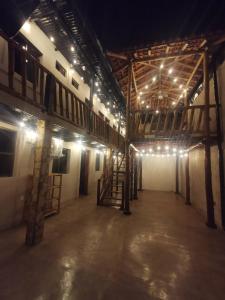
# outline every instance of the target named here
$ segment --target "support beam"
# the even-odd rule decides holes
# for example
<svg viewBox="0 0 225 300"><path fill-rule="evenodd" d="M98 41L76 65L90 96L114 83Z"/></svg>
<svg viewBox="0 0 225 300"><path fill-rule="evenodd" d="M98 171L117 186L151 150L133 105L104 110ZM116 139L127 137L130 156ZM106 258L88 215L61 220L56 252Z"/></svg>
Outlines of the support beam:
<svg viewBox="0 0 225 300"><path fill-rule="evenodd" d="M186 200L185 204L187 205L191 205L190 198L190 180L189 165L189 152L188 155L186 159L185 166L186 187Z"/></svg>
<svg viewBox="0 0 225 300"><path fill-rule="evenodd" d="M221 207L221 220L223 229L225 230L225 184L224 163L223 147L222 143L223 139L221 122L220 103L217 76L216 66L215 63L213 67L214 83L214 90L216 106L217 132L217 140L219 159L219 165L220 183L220 187Z"/></svg>
<svg viewBox="0 0 225 300"><path fill-rule="evenodd" d="M142 184L142 159L140 156L139 161L139 187L138 191L143 191Z"/></svg>
<svg viewBox="0 0 225 300"><path fill-rule="evenodd" d="M208 56L208 52L206 51L205 50L203 63L204 75L204 88L205 112L204 116L205 116L204 122L205 128L205 191L206 195L207 215L207 226L211 228L216 228L214 213L214 203L213 199L212 182L211 159L210 134L210 113L209 109L210 99L209 94L210 96L209 90L210 86L209 85L209 71Z"/></svg>
<svg viewBox="0 0 225 300"><path fill-rule="evenodd" d="M134 189L133 198L134 200L138 199L138 174L137 161L137 157L134 157Z"/></svg>
<svg viewBox="0 0 225 300"><path fill-rule="evenodd" d="M130 61L128 71L128 91L127 95L126 112L126 127L125 146L125 159L126 163L125 174L125 188L124 207L124 214L128 215L131 214L130 209L130 202L129 204L130 198L130 150L129 152L130 144L130 114L131 94L132 74L132 64Z"/></svg>
<svg viewBox="0 0 225 300"><path fill-rule="evenodd" d="M116 58L123 60L128 60L128 57L122 54L117 53L109 51L106 53L107 55L108 56Z"/></svg>
<svg viewBox="0 0 225 300"><path fill-rule="evenodd" d="M26 244L30 246L37 244L42 241L43 237L44 229L45 209L45 205L47 200L48 186L48 181L49 169L51 146L51 142L52 134L50 129L46 123L42 120L38 120L37 127L38 139L36 143L34 157L33 187L32 192L30 196L30 201L28 211L28 215L26 237Z"/></svg>
<svg viewBox="0 0 225 300"><path fill-rule="evenodd" d="M179 157L177 154L176 159L176 194L179 194Z"/></svg>

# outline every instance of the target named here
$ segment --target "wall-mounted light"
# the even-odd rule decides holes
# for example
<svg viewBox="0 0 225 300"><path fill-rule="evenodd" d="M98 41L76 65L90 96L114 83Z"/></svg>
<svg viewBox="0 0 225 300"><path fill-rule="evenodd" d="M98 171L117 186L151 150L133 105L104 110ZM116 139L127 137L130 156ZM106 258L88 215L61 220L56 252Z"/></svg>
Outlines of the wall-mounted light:
<svg viewBox="0 0 225 300"><path fill-rule="evenodd" d="M29 21L27 21L23 24L22 28L25 32L29 33L30 32L31 26Z"/></svg>

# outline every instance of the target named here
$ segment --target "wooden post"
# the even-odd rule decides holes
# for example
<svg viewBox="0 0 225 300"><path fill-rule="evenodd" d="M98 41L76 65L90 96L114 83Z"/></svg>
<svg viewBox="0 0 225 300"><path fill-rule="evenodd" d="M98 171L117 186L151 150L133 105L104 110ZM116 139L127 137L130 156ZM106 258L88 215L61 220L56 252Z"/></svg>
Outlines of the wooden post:
<svg viewBox="0 0 225 300"><path fill-rule="evenodd" d="M142 159L140 156L139 161L139 187L138 191L143 191L142 186Z"/></svg>
<svg viewBox="0 0 225 300"><path fill-rule="evenodd" d="M127 94L126 113L126 126L125 145L125 159L126 163L125 170L125 186L124 205L124 214L128 215L131 213L130 210L130 203L129 205L130 197L130 159L129 155L130 139L130 110L131 90L132 70L132 64L130 61L128 69L128 89Z"/></svg>
<svg viewBox="0 0 225 300"><path fill-rule="evenodd" d="M214 77L214 90L216 106L216 110L217 128L217 141L219 157L219 165L220 183L220 187L221 207L221 220L223 229L225 230L225 184L224 165L223 147L222 144L223 139L222 132L221 123L220 106L220 102L218 88L216 65L214 63L214 71L213 69Z"/></svg>
<svg viewBox="0 0 225 300"><path fill-rule="evenodd" d="M134 170L133 165L134 161L133 156L133 150L131 150L130 155L130 200L133 200L133 172Z"/></svg>
<svg viewBox="0 0 225 300"><path fill-rule="evenodd" d="M177 153L176 158L176 194L179 194L179 157Z"/></svg>
<svg viewBox="0 0 225 300"><path fill-rule="evenodd" d="M205 131L205 186L207 210L207 226L211 227L212 228L216 228L214 213L214 204L213 199L212 182L211 161L210 139L210 113L209 109L210 99L209 94L210 96L209 89L209 77L208 56L208 52L206 51L205 50L203 63L204 77L204 87L205 109L204 119Z"/></svg>
<svg viewBox="0 0 225 300"><path fill-rule="evenodd" d="M44 229L45 209L47 199L48 189L48 179L50 158L52 133L46 122L42 120L38 120L37 124L37 128L38 138L36 144L34 158L33 184L32 191L29 205L27 225L26 238L26 244L30 246L39 243L43 238Z"/></svg>
<svg viewBox="0 0 225 300"><path fill-rule="evenodd" d="M138 158L134 157L134 189L133 198L134 200L138 199L138 174L137 163L137 159Z"/></svg>
<svg viewBox="0 0 225 300"><path fill-rule="evenodd" d="M189 165L189 152L188 155L186 159L185 171L186 175L185 173L186 177L186 200L185 204L187 205L191 205L190 198L190 180Z"/></svg>

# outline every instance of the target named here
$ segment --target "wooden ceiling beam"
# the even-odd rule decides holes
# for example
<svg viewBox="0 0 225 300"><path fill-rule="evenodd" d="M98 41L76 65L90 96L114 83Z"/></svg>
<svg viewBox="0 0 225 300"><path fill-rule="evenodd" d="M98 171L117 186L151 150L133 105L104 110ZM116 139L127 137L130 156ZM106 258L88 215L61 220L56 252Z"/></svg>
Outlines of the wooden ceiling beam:
<svg viewBox="0 0 225 300"><path fill-rule="evenodd" d="M190 50L188 51L179 51L172 53L168 53L170 54L165 53L158 55L153 55L151 56L134 59L133 62L141 62L154 61L164 59L174 58L182 56L186 56L198 54L202 54L204 52L201 50Z"/></svg>
<svg viewBox="0 0 225 300"><path fill-rule="evenodd" d="M128 57L122 54L117 53L109 51L106 53L107 55L108 56L119 59L124 60L128 60Z"/></svg>

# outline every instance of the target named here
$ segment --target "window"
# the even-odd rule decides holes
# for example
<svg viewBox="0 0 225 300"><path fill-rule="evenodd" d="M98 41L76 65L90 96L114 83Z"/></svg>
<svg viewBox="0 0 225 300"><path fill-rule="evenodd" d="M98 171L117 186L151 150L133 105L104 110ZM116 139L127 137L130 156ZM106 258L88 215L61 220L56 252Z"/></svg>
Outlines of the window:
<svg viewBox="0 0 225 300"><path fill-rule="evenodd" d="M73 78L72 79L72 84L78 91L79 87L79 83Z"/></svg>
<svg viewBox="0 0 225 300"><path fill-rule="evenodd" d="M56 62L56 68L65 78L66 76L66 70L57 60Z"/></svg>
<svg viewBox="0 0 225 300"><path fill-rule="evenodd" d="M13 175L14 156L15 148L16 136L16 132L9 130L0 128L0 176L3 177L9 177Z"/></svg>
<svg viewBox="0 0 225 300"><path fill-rule="evenodd" d="M100 153L96 153L96 157L95 168L96 171L100 171Z"/></svg>
<svg viewBox="0 0 225 300"><path fill-rule="evenodd" d="M62 156L61 157L55 158L53 159L52 172L53 173L63 174L67 174L68 173L69 165L70 153L70 149L68 149L64 148L62 152Z"/></svg>

